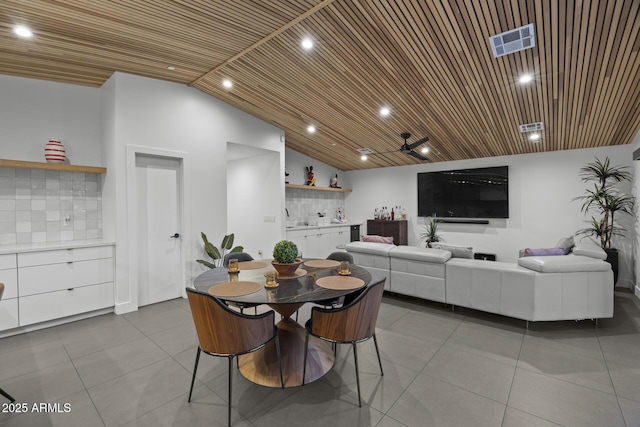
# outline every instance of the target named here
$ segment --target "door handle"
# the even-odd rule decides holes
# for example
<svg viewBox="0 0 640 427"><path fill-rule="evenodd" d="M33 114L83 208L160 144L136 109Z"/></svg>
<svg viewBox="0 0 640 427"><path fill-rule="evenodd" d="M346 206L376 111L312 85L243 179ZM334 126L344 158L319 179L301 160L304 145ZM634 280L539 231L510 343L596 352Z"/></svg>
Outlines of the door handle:
<svg viewBox="0 0 640 427"><path fill-rule="evenodd" d="M176 238L176 239L180 237L180 234L178 233L173 234L175 235L170 236L170 238Z"/></svg>

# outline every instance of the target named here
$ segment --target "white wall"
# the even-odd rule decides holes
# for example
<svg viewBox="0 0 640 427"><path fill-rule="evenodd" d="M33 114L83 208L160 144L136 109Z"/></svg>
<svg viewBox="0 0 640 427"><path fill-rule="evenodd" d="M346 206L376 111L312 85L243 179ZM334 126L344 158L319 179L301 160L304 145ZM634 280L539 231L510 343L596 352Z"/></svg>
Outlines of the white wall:
<svg viewBox="0 0 640 427"><path fill-rule="evenodd" d="M234 233L234 246L243 245L244 251L256 258L266 258L271 257L273 247L282 237L281 227L282 213L282 202L279 197L275 196L273 189L281 187L283 182L279 159L280 153L254 148L250 154L246 154L236 160L227 161L227 233ZM237 151L238 144L228 143L228 152ZM213 240L214 244L219 245L221 238Z"/></svg>
<svg viewBox="0 0 640 427"><path fill-rule="evenodd" d="M509 169L510 217L506 219L490 220L490 225L441 224L440 233L447 243L473 246L475 252L496 253L499 261L516 262L519 249L552 247L561 237L573 234L578 230L587 226L585 216L580 212L581 203L572 199L583 194L586 186L580 179L578 170L596 156L602 159L608 155L613 164L631 166L632 152L630 145L613 147L541 153L390 168L349 171L344 174L354 191L346 200L345 204L352 220L365 221L372 218L374 209L383 205L388 206L402 205L407 208L409 245L417 244L416 236L425 218L417 218L417 173L421 172L507 165ZM630 287L634 280L632 261L633 252L631 235L614 242L614 246L622 250L618 286ZM631 192L630 185L623 190Z"/></svg>
<svg viewBox="0 0 640 427"><path fill-rule="evenodd" d="M100 89L47 81L0 75L0 128L2 132L0 141L0 158L44 162L44 148L49 139L60 139L65 147L67 158L71 164L95 166L102 166L101 142Z"/></svg>
<svg viewBox="0 0 640 427"><path fill-rule="evenodd" d="M286 171L289 175L286 180L291 184L305 185L306 181L306 167L313 166L313 172L316 179L316 186L321 187L330 187L330 179L334 174L338 174L338 185L343 188L349 187L346 180L347 179L343 171L298 152L290 149L285 149Z"/></svg>
<svg viewBox="0 0 640 427"><path fill-rule="evenodd" d="M216 243L227 233L227 141L279 152L280 177L284 175L284 144L280 141L283 131L238 110L195 89L179 84L119 73L115 73L104 86L103 119L106 125L115 127L104 132L106 165L113 173L107 174L103 196L105 205L109 204L112 219L105 221L105 236L112 232L118 243L116 259L116 312L122 313L136 309L136 283L131 283L131 272L135 273L135 265L129 265L128 247L120 242L127 242L129 223L126 215L128 183L125 176L126 168L125 154L127 146L131 145L186 152L189 157L191 190L190 205L186 206L187 218L191 231L190 235L183 235L182 243L186 248L185 271L185 286L190 285L194 277L205 269L193 260L205 256L199 234L202 230ZM280 211L284 212L284 186L281 182L278 187L266 190L281 202ZM276 225L284 237L284 225L278 216Z"/></svg>

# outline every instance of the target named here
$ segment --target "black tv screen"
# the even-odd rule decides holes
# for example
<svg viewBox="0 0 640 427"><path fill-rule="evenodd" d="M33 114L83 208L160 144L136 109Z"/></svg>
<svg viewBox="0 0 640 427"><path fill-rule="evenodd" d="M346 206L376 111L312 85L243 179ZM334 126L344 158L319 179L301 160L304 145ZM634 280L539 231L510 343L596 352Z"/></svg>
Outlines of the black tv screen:
<svg viewBox="0 0 640 427"><path fill-rule="evenodd" d="M472 218L509 218L508 166L494 167L433 172L418 173L418 216L429 217Z"/></svg>

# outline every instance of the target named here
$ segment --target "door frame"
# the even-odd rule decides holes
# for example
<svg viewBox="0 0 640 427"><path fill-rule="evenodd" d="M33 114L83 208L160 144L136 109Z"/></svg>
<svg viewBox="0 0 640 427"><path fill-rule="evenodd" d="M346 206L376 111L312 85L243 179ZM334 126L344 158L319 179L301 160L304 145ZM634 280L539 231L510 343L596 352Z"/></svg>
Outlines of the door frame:
<svg viewBox="0 0 640 427"><path fill-rule="evenodd" d="M179 201L178 199L179 224L181 237L180 252L180 269L179 276L183 281L180 294L183 298L187 298L186 287L189 286L185 264L187 257L186 251L190 244L190 221L187 221L187 211L186 207L191 205L190 196L190 170L189 157L187 152L134 145L126 145L126 172L127 204L127 227L128 277L131 302L135 309L139 308L138 285L138 242L137 217L138 210L137 203L137 192L136 159L137 155L163 157L179 161L178 180Z"/></svg>

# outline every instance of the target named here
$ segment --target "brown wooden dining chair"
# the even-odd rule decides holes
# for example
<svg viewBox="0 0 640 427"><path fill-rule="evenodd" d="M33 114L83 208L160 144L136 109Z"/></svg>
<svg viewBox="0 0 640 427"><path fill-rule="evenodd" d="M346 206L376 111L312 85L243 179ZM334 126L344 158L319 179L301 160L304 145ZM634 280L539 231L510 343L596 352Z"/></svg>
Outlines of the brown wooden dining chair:
<svg viewBox="0 0 640 427"><path fill-rule="evenodd" d="M199 342L188 400L190 403L201 352L214 356L227 357L229 366L228 385L228 425L231 426L232 379L233 365L233 357L252 352L261 348L271 341L275 339L276 348L280 372L281 387L284 388L279 340L274 322L274 310L255 316L247 316L230 309L219 299L207 293L187 287L187 294Z"/></svg>
<svg viewBox="0 0 640 427"><path fill-rule="evenodd" d="M6 398L11 402L15 402L15 400L12 396L7 393L1 388L0 389L0 394ZM5 285L2 283L0 283L0 299L1 301L4 291Z"/></svg>
<svg viewBox="0 0 640 427"><path fill-rule="evenodd" d="M375 332L375 327L384 289L385 278L364 289L356 299L340 308L330 309L313 306L310 319L306 325L306 329L303 376L303 385L306 374L306 365L308 354L308 348L309 334L326 341L336 344L348 343L352 344L355 364L359 404L361 408L361 395L359 377L359 371L357 351L357 344L373 337L380 368L381 375L384 375Z"/></svg>

